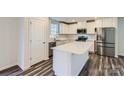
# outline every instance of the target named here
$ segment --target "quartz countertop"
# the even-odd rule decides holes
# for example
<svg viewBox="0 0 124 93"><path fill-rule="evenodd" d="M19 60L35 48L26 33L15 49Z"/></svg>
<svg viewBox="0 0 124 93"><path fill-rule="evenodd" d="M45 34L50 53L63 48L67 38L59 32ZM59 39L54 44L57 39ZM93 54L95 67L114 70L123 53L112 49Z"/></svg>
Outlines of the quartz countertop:
<svg viewBox="0 0 124 93"><path fill-rule="evenodd" d="M89 51L89 50L93 44L93 43L89 41L87 42L83 42L76 41L62 45L52 48L52 49L62 51L71 53L76 54L82 54L87 51Z"/></svg>

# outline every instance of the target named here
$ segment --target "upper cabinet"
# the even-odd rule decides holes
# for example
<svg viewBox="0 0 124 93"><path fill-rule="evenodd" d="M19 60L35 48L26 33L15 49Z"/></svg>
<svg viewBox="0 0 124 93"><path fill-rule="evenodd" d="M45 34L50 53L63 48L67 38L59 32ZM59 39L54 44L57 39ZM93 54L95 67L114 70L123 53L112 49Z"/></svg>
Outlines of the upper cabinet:
<svg viewBox="0 0 124 93"><path fill-rule="evenodd" d="M95 27L95 22L88 22L87 25L87 34L95 34L95 29L96 25Z"/></svg>
<svg viewBox="0 0 124 93"><path fill-rule="evenodd" d="M103 18L102 23L102 27L114 27L113 18Z"/></svg>
<svg viewBox="0 0 124 93"><path fill-rule="evenodd" d="M59 31L60 29L60 34L68 34L69 28L67 24L61 23L60 22L60 26L59 29L60 27Z"/></svg>
<svg viewBox="0 0 124 93"><path fill-rule="evenodd" d="M113 27L117 28L117 18L115 17L105 17L107 18L102 18L95 21L96 28L97 27Z"/></svg>
<svg viewBox="0 0 124 93"><path fill-rule="evenodd" d="M69 34L77 34L77 24L72 24L68 25L69 27L69 32L68 30Z"/></svg>
<svg viewBox="0 0 124 93"><path fill-rule="evenodd" d="M116 23L118 23L117 19L118 21L117 17L113 17L113 27L117 28L118 24Z"/></svg>
<svg viewBox="0 0 124 93"><path fill-rule="evenodd" d="M76 34L77 32L77 24L70 24L60 23L60 34Z"/></svg>
<svg viewBox="0 0 124 93"><path fill-rule="evenodd" d="M87 26L86 22L78 22L77 25L77 29L87 28Z"/></svg>
<svg viewBox="0 0 124 93"><path fill-rule="evenodd" d="M77 34L77 29L82 29L86 28L87 30L87 34L95 34L95 28L104 27L113 27L117 28L117 18L115 17L105 17L107 18L103 17L105 18L100 18L95 20L95 22L85 22L87 21L83 22L79 22L76 24L70 24L60 23L60 34Z"/></svg>
<svg viewBox="0 0 124 93"><path fill-rule="evenodd" d="M95 27L102 27L102 19L97 19L99 20L95 20Z"/></svg>

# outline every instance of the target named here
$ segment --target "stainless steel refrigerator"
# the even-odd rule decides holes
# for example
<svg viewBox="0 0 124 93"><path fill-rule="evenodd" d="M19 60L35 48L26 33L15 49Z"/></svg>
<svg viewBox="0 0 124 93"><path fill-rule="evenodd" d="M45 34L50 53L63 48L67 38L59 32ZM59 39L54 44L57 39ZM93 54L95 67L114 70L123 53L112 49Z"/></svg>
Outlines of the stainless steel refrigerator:
<svg viewBox="0 0 124 93"><path fill-rule="evenodd" d="M113 27L108 27L104 28L98 28L96 29L97 37L96 46L97 44L97 54L100 55L106 56L110 56L114 57L115 55L115 28Z"/></svg>

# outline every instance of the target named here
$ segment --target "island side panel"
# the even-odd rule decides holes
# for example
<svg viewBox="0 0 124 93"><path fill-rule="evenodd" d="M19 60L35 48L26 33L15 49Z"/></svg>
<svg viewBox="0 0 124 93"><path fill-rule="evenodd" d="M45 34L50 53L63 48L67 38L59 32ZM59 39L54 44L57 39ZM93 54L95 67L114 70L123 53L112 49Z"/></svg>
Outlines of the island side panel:
<svg viewBox="0 0 124 93"><path fill-rule="evenodd" d="M67 76L71 75L71 53L66 52L54 49L53 52L53 69L55 73L56 76Z"/></svg>
<svg viewBox="0 0 124 93"><path fill-rule="evenodd" d="M89 53L90 52L86 51L84 53L80 55L76 54L73 54L72 56L71 69L71 75L76 76L78 76L81 71L88 60L89 58Z"/></svg>

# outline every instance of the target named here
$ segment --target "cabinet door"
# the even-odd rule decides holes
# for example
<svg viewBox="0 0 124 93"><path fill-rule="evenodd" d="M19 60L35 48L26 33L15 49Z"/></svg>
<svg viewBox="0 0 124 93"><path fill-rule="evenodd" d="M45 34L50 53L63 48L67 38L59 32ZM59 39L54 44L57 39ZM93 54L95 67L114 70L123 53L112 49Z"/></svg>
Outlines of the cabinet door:
<svg viewBox="0 0 124 93"><path fill-rule="evenodd" d="M95 34L95 22L89 22L91 23L87 23L87 34Z"/></svg>
<svg viewBox="0 0 124 93"><path fill-rule="evenodd" d="M86 27L86 22L78 22L77 25L77 29L87 28Z"/></svg>
<svg viewBox="0 0 124 93"><path fill-rule="evenodd" d="M82 22L82 28L87 28L86 22Z"/></svg>
<svg viewBox="0 0 124 93"><path fill-rule="evenodd" d="M60 34L76 34L77 32L77 24L69 24L71 25L61 23L60 26Z"/></svg>
<svg viewBox="0 0 124 93"><path fill-rule="evenodd" d="M102 19L99 19L95 21L95 27L100 28L98 27L102 27Z"/></svg>
<svg viewBox="0 0 124 93"><path fill-rule="evenodd" d="M61 23L60 24L60 34L67 34L69 29L67 24Z"/></svg>
<svg viewBox="0 0 124 93"><path fill-rule="evenodd" d="M89 42L92 44L91 49L90 47L90 52L93 52L94 54L94 41Z"/></svg>
<svg viewBox="0 0 124 93"><path fill-rule="evenodd" d="M113 17L113 27L117 28L117 17Z"/></svg>
<svg viewBox="0 0 124 93"><path fill-rule="evenodd" d="M113 27L113 18L103 18L102 23L102 27Z"/></svg>
<svg viewBox="0 0 124 93"><path fill-rule="evenodd" d="M69 27L66 23L65 25L65 34L68 34L69 32Z"/></svg>
<svg viewBox="0 0 124 93"><path fill-rule="evenodd" d="M76 34L77 32L77 24L73 24L69 25L69 34Z"/></svg>
<svg viewBox="0 0 124 93"><path fill-rule="evenodd" d="M77 25L77 29L81 29L82 27L82 22L78 22Z"/></svg>
<svg viewBox="0 0 124 93"><path fill-rule="evenodd" d="M95 21L95 26L98 27L113 27L117 28L117 18L116 17L113 17L109 18L105 18L99 19Z"/></svg>
<svg viewBox="0 0 124 93"><path fill-rule="evenodd" d="M60 34L63 34L64 28L64 24L60 23L60 29L59 27L60 31Z"/></svg>

